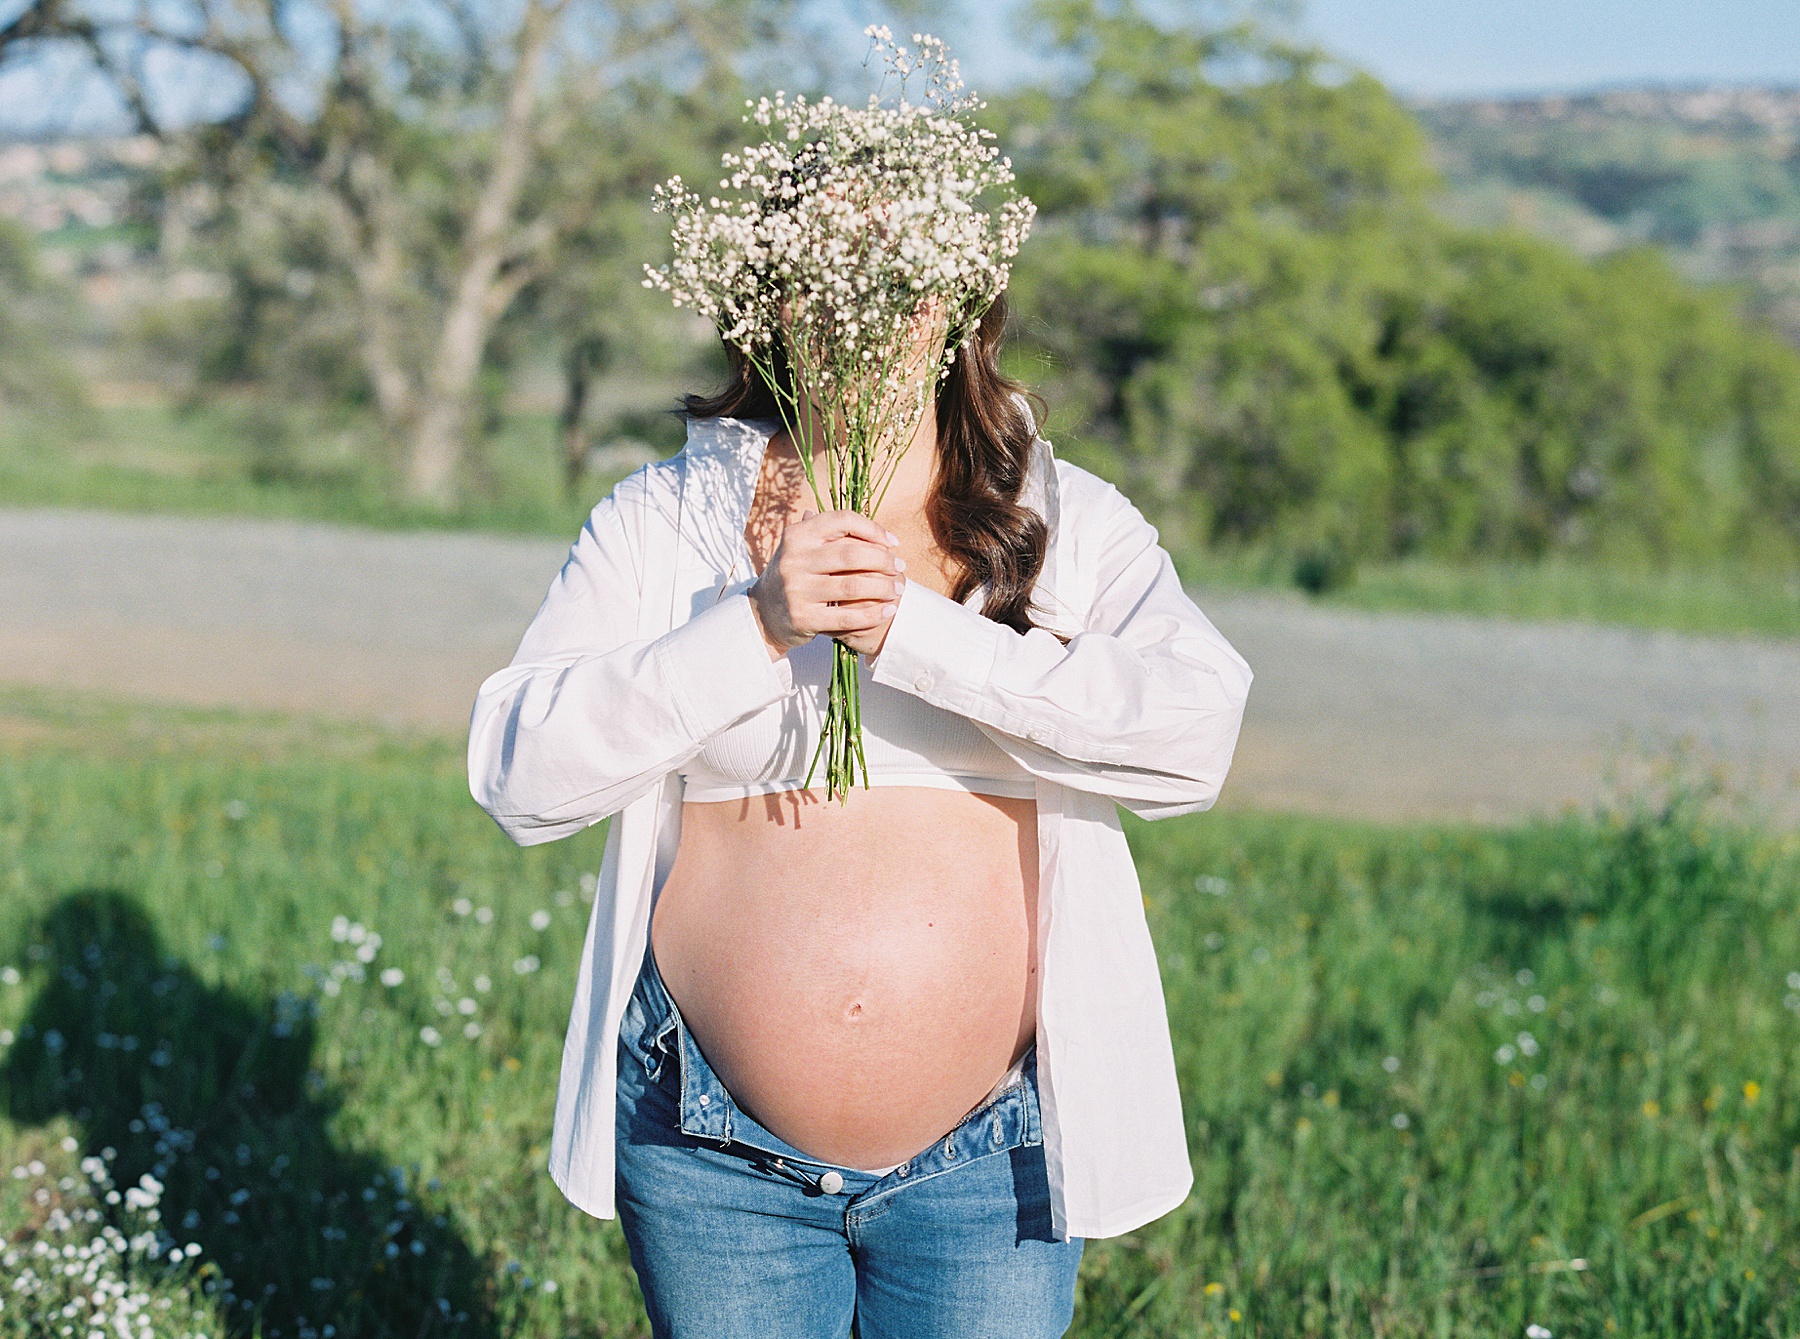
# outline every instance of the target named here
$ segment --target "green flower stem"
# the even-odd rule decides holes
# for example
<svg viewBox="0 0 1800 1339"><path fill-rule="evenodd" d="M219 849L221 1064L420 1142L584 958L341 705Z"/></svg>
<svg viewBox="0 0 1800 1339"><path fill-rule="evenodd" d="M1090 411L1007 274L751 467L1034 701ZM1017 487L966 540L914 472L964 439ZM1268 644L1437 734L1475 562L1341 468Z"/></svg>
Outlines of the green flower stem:
<svg viewBox="0 0 1800 1339"><path fill-rule="evenodd" d="M831 506L856 510L873 519L925 405L909 406L905 395L891 392L904 367L905 349L897 343L881 349L879 358L859 369L843 405L844 439L837 450L825 450ZM824 756L827 797L844 803L860 769L864 789L870 786L863 744L857 652L836 638L825 719L802 787L809 789L820 758ZM794 385L783 386L775 376L772 356L754 348L744 351L795 429L796 444L808 482L821 511L825 510L814 462L820 443L814 441L813 417L800 402L800 388L827 382L805 347L793 343L787 349ZM932 383L942 374L944 360L941 353Z"/></svg>

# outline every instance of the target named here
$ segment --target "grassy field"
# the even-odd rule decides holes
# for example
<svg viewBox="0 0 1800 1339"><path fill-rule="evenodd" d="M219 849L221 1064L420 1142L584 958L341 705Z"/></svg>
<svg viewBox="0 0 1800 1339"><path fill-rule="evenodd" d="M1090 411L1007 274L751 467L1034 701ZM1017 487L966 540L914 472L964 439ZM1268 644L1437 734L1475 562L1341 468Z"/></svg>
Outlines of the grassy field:
<svg viewBox="0 0 1800 1339"><path fill-rule="evenodd" d="M1438 612L1533 621L1580 621L1704 635L1749 634L1783 638L1800 637L1800 572L1786 574L1740 568L1706 569L1687 567L1658 572L1614 568L1553 557L1535 564L1484 561L1459 564L1413 559L1360 568L1352 582L1315 599L1326 606L1373 611ZM1278 588L1285 584L1288 564L1205 555L1181 556L1176 561L1189 585L1234 589Z"/></svg>
<svg viewBox="0 0 1800 1339"><path fill-rule="evenodd" d="M111 509L312 518L391 528L462 528L570 538L614 477L592 477L578 500L567 497L555 448L554 423L548 414L510 416L482 451L481 487L461 512L446 514L397 504L362 423L330 419L302 423L224 402L187 413L145 404L96 409L84 418L50 424L0 416L0 505L98 506ZM1800 573L1749 569L1634 571L1556 560L1537 564L1410 561L1363 567L1352 582L1321 597L1328 604L1349 608L1448 612L1537 620L1581 620L1698 633L1800 636ZM1218 589L1290 589L1295 563L1277 555L1177 554L1178 564L1189 583Z"/></svg>
<svg viewBox="0 0 1800 1339"><path fill-rule="evenodd" d="M1721 820L1700 791L1678 787L1585 815L1508 830L1365 827L1239 812L1129 826L1161 954L1198 1184L1185 1207L1135 1234L1089 1247L1075 1334L1083 1336L1519 1335L1792 1336L1800 1325L1800 842ZM561 1036L603 830L522 852L470 803L454 748L304 722L104 707L18 694L0 700L0 1221L6 1225L0 1335L37 1335L13 1289L36 1241L88 1240L83 1214L132 1226L154 1211L177 1242L201 1247L173 1263L148 1239L107 1259L163 1335L364 1336L643 1335L644 1327L619 1231L569 1208L543 1171ZM146 1206L106 1205L111 1184Z"/></svg>
<svg viewBox="0 0 1800 1339"><path fill-rule="evenodd" d="M10 505L102 507L116 510L309 518L388 528L472 529L568 537L578 529L591 504L566 497L550 414L511 415L482 449L480 486L456 513L407 506L395 499L392 472L375 447L370 424L359 418L325 414L311 421L272 414L255 406L220 402L189 411L148 403L109 406L53 422L0 411L0 501ZM612 485L611 478L593 481L599 497Z"/></svg>

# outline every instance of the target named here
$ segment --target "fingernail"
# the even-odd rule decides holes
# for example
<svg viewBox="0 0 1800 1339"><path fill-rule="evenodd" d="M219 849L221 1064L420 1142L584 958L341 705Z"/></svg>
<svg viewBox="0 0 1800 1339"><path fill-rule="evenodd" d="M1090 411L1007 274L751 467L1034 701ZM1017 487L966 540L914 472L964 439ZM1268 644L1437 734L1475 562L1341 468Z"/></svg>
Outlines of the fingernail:
<svg viewBox="0 0 1800 1339"><path fill-rule="evenodd" d="M887 540L890 545L898 545L898 537L890 531L891 532L886 532Z"/></svg>
<svg viewBox="0 0 1800 1339"><path fill-rule="evenodd" d="M895 571L904 571L906 567L905 559L897 556L895 558Z"/></svg>
<svg viewBox="0 0 1800 1339"><path fill-rule="evenodd" d="M891 618L894 614L897 606L892 603L887 603L882 606L882 614L883 618Z"/></svg>
<svg viewBox="0 0 1800 1339"><path fill-rule="evenodd" d="M895 594L899 595L904 592L905 586L902 581L897 580L894 582Z"/></svg>

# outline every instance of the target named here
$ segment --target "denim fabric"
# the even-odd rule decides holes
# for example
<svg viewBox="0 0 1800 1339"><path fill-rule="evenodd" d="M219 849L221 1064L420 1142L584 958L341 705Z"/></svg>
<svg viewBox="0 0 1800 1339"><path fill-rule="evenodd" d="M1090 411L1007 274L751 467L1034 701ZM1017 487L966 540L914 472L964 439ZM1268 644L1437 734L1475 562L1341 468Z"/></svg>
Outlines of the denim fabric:
<svg viewBox="0 0 1800 1339"><path fill-rule="evenodd" d="M943 1138L886 1175L819 1162L782 1141L741 1111L700 1053L647 953L621 1026L617 1092L617 1205L656 1339L946 1339L1047 1339L1064 1334L1071 1321L1082 1240L1057 1241L1052 1233L1033 1051L1014 1080L988 1098Z"/></svg>

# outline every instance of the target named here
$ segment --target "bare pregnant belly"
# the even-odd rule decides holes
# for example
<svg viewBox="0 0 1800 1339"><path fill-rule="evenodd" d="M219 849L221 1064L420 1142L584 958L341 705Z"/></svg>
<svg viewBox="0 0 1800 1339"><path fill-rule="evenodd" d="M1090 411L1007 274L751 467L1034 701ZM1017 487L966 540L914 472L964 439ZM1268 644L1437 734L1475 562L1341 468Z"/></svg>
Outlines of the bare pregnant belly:
<svg viewBox="0 0 1800 1339"><path fill-rule="evenodd" d="M700 1050L744 1111L778 1136L818 1160L873 1169L909 1159L959 1123L1027 1048L1034 1034L1037 853L1035 801L916 787L853 788L846 803L824 802L822 790L684 805L680 845L657 904L651 936L659 970Z"/></svg>

